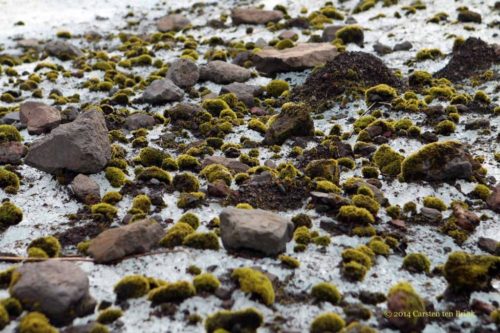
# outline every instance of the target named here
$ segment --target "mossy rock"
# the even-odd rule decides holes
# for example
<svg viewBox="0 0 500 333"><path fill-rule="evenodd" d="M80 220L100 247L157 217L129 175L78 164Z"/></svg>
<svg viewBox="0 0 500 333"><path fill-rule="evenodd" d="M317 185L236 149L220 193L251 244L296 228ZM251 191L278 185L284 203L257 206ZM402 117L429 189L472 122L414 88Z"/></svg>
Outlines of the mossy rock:
<svg viewBox="0 0 500 333"><path fill-rule="evenodd" d="M425 254L421 253L411 253L407 255L406 255L403 261L402 267L407 270L411 272L420 273L429 273L430 269L431 263L427 256Z"/></svg>
<svg viewBox="0 0 500 333"><path fill-rule="evenodd" d="M345 223L357 224L361 224L365 225L372 224L376 221L370 211L364 208L353 206L355 205L347 205L341 207L337 216L338 220Z"/></svg>
<svg viewBox="0 0 500 333"><path fill-rule="evenodd" d="M178 222L168 230L164 238L160 242L159 244L164 247L171 248L181 245L186 237L190 234L195 232L193 228L189 224L182 222Z"/></svg>
<svg viewBox="0 0 500 333"><path fill-rule="evenodd" d="M58 333L59 331L54 327L50 323L47 317L43 314L39 312L30 312L21 319L19 323L18 329L19 333Z"/></svg>
<svg viewBox="0 0 500 333"><path fill-rule="evenodd" d="M394 150L388 145L384 144L384 145L380 146L377 150L373 156L373 161L384 175L386 175L394 177L398 175L401 171L401 164L405 157Z"/></svg>
<svg viewBox="0 0 500 333"><path fill-rule="evenodd" d="M274 289L271 282L267 276L263 273L257 270L251 268L245 267L233 269L231 276L238 281L240 288L243 292L251 294L258 297L264 304L269 305L274 304L275 296Z"/></svg>
<svg viewBox="0 0 500 333"><path fill-rule="evenodd" d="M105 324L107 325L112 323L118 319L123 315L123 311L119 308L107 308L99 313L96 321L101 324Z"/></svg>
<svg viewBox="0 0 500 333"><path fill-rule="evenodd" d="M22 141L22 137L17 128L11 125L7 125L3 124L5 125L0 125L0 143L5 142L17 141L18 142Z"/></svg>
<svg viewBox="0 0 500 333"><path fill-rule="evenodd" d="M60 243L58 239L52 236L46 236L48 237L44 237L38 238L30 242L28 246L28 250L32 248L36 248L40 249L44 251L48 257L52 258L57 257L59 256L61 251L61 247Z"/></svg>
<svg viewBox="0 0 500 333"><path fill-rule="evenodd" d="M220 246L218 236L213 232L208 232L204 233L200 232L195 232L187 235L184 239L182 244L185 246L194 248L199 249L204 249L219 250Z"/></svg>
<svg viewBox="0 0 500 333"><path fill-rule="evenodd" d="M400 282L389 289L387 300L387 310L393 313L398 312L410 313L417 312L421 313L426 310L424 301L415 291L409 282ZM406 316L400 317L398 316L388 317L389 322L391 326L405 332L420 332L425 326L425 317L419 316Z"/></svg>
<svg viewBox="0 0 500 333"><path fill-rule="evenodd" d="M333 182L334 184L338 184L339 180L339 173L340 173L338 164L336 160L332 159L322 159L320 160L314 160L309 163L304 170L305 174L311 178L322 178L329 181Z"/></svg>
<svg viewBox="0 0 500 333"><path fill-rule="evenodd" d="M19 189L20 183L19 178L15 173L8 170L0 167L0 188L4 190L7 193L12 194L16 194Z"/></svg>

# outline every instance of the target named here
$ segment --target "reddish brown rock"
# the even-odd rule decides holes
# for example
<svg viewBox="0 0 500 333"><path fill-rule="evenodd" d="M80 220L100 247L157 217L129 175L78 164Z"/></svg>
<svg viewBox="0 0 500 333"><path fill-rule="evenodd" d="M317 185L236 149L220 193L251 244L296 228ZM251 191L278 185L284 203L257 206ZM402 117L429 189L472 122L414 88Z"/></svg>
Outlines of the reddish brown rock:
<svg viewBox="0 0 500 333"><path fill-rule="evenodd" d="M41 134L47 132L56 127L61 123L61 115L58 109L50 106L43 103L35 102L26 102L20 105L20 120L22 124L27 125L29 135L30 134Z"/></svg>
<svg viewBox="0 0 500 333"><path fill-rule="evenodd" d="M87 176L82 174L78 174L73 180L70 185L73 192L77 198L81 201L86 204L94 204L100 201L100 188L98 184L94 180Z"/></svg>
<svg viewBox="0 0 500 333"><path fill-rule="evenodd" d="M241 7L231 10L231 17L234 24L266 24L269 22L277 22L281 20L284 16L283 12L275 10L263 10L258 8L252 7Z"/></svg>
<svg viewBox="0 0 500 333"><path fill-rule="evenodd" d="M20 142L13 141L7 142L0 143L0 164L19 164L22 157L26 154L27 150L26 146Z"/></svg>
<svg viewBox="0 0 500 333"><path fill-rule="evenodd" d="M500 183L498 183L493 190L490 196L487 200L487 204L490 209L498 213L500 213Z"/></svg>
<svg viewBox="0 0 500 333"><path fill-rule="evenodd" d="M180 30L185 28L189 26L190 25L190 21L185 16L178 14L172 14L174 15L169 15L161 17L157 22L157 28L160 32L164 32Z"/></svg>

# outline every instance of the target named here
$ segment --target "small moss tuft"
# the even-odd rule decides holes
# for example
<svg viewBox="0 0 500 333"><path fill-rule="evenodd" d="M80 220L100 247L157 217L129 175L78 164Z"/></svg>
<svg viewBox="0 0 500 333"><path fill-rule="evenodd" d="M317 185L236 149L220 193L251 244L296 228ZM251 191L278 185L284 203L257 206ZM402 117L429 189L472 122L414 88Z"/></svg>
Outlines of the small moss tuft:
<svg viewBox="0 0 500 333"><path fill-rule="evenodd" d="M28 251L31 248L38 248L42 250L46 253L48 257L52 258L57 257L59 256L61 251L61 247L60 243L57 238L56 238L52 236L47 236L45 237L37 238L30 243L28 247Z"/></svg>
<svg viewBox="0 0 500 333"><path fill-rule="evenodd" d="M221 284L218 278L214 275L210 273L203 273L205 274L200 274L196 276L193 280L193 284L195 288L197 293L202 292L207 292L212 293L216 291L220 286Z"/></svg>
<svg viewBox="0 0 500 333"><path fill-rule="evenodd" d="M263 273L254 269L246 267L234 269L231 275L233 279L237 279L241 290L246 293L250 293L255 296L259 297L263 302L264 304L269 305L273 304L275 299L275 295L273 287L271 282L267 276Z"/></svg>
<svg viewBox="0 0 500 333"><path fill-rule="evenodd" d="M403 261L402 267L407 270L411 272L420 273L429 273L431 264L430 261L426 255L421 253L411 253L407 255L406 255Z"/></svg>
<svg viewBox="0 0 500 333"><path fill-rule="evenodd" d="M107 308L99 313L96 321L101 324L110 324L117 320L118 319L123 315L123 311L121 309L117 308Z"/></svg>
<svg viewBox="0 0 500 333"><path fill-rule="evenodd" d="M274 97L278 97L282 95L282 93L288 90L289 90L289 83L283 80L272 80L266 85L265 89L268 94Z"/></svg>
<svg viewBox="0 0 500 333"><path fill-rule="evenodd" d="M444 211L447 210L447 205L440 199L434 196L426 196L423 201L423 205L426 207L436 209L440 211Z"/></svg>
<svg viewBox="0 0 500 333"><path fill-rule="evenodd" d="M129 275L121 279L114 287L114 291L118 300L120 301L133 298L137 298L141 297L145 295L149 292L150 288L149 282L147 278L141 275Z"/></svg>
<svg viewBox="0 0 500 333"><path fill-rule="evenodd" d="M183 241L183 245L186 246L199 249L206 249L217 250L220 248L218 239L217 235L213 232L194 232L186 236Z"/></svg>
<svg viewBox="0 0 500 333"><path fill-rule="evenodd" d="M319 301L323 301L328 302L334 305L339 303L342 297L336 286L330 283L322 282L317 284L312 288L311 293L312 297Z"/></svg>
<svg viewBox="0 0 500 333"><path fill-rule="evenodd" d="M338 314L329 312L331 313L325 313L318 316L314 319L311 325L310 329L310 333L317 333L332 332L330 333L340 332L345 326L345 322Z"/></svg>
<svg viewBox="0 0 500 333"><path fill-rule="evenodd" d="M149 293L148 298L154 305L170 302L179 303L195 295L196 291L194 287L191 282L185 281L177 281L179 282L169 283L164 286L154 289Z"/></svg>
<svg viewBox="0 0 500 333"><path fill-rule="evenodd" d="M4 201L0 206L0 228L6 228L10 226L15 225L21 222L23 218L23 211L18 207L14 204L9 201Z"/></svg>

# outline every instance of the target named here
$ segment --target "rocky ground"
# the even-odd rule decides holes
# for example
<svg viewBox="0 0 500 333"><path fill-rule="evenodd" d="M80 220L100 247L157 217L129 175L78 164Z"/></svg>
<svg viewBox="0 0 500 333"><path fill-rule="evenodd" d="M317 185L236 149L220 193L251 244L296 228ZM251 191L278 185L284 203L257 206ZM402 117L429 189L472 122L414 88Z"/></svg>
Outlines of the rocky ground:
<svg viewBox="0 0 500 333"><path fill-rule="evenodd" d="M0 314L1 332L378 332L496 332L500 324L500 142L498 2L483 0L458 1L356 0L324 2L299 0L194 2L122 1L0 1Z"/></svg>

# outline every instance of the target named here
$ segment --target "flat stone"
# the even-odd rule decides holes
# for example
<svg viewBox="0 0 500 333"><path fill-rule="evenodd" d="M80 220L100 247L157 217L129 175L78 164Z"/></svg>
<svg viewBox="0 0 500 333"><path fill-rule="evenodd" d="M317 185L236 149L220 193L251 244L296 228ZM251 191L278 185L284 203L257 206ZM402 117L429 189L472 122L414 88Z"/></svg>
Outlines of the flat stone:
<svg viewBox="0 0 500 333"><path fill-rule="evenodd" d="M190 25L190 21L184 16L180 14L174 14L170 15L167 15L160 18L157 22L157 29L161 32L175 31L183 29Z"/></svg>
<svg viewBox="0 0 500 333"><path fill-rule="evenodd" d="M212 164L220 164L224 166L230 170L236 173L243 173L247 171L247 170L251 167L235 159L228 158L221 156L209 156L202 161L202 168Z"/></svg>
<svg viewBox="0 0 500 333"><path fill-rule="evenodd" d="M45 46L45 52L50 55L60 59L61 60L70 60L83 55L83 52L77 47L68 42L60 40L48 42Z"/></svg>
<svg viewBox="0 0 500 333"><path fill-rule="evenodd" d="M22 124L27 126L28 132L30 134L41 134L49 131L58 126L61 122L61 115L59 110L51 106L44 104L44 103L28 101L21 104L20 107L20 120Z"/></svg>
<svg viewBox="0 0 500 333"><path fill-rule="evenodd" d="M222 84L228 84L234 82L244 82L251 78L252 71L243 67L233 64L218 60L212 61L205 65L201 67L200 72L200 79L206 81L211 81L215 83Z"/></svg>
<svg viewBox="0 0 500 333"><path fill-rule="evenodd" d="M276 10L264 10L254 7L240 7L232 10L231 13L231 18L234 24L266 24L270 22L277 22L281 20L284 16L283 12Z"/></svg>

